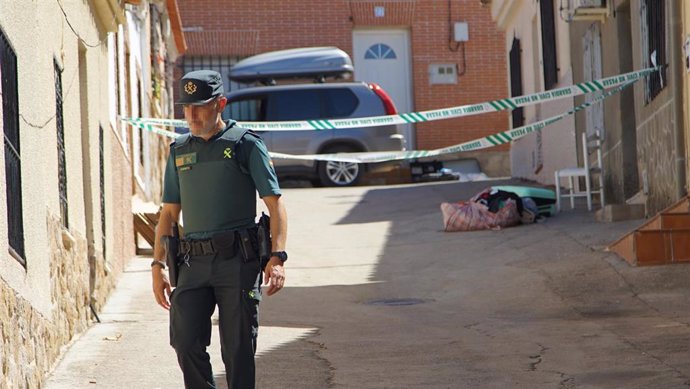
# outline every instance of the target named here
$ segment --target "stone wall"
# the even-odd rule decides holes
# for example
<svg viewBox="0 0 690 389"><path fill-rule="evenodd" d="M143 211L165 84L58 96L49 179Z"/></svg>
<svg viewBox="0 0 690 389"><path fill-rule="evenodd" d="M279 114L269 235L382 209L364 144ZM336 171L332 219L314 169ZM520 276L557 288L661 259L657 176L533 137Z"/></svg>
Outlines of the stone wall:
<svg viewBox="0 0 690 389"><path fill-rule="evenodd" d="M0 280L0 304L4 309L0 309L0 364L3 368L0 372L0 387L7 388L32 389L41 387L46 374L59 356L62 348L76 335L86 330L91 320L89 308L89 269L86 257L86 239L80 236L72 236L64 231L57 216L49 215L47 222L49 241L50 271L50 285L52 306L51 317L46 317L34 309L31 304Z"/></svg>
<svg viewBox="0 0 690 389"><path fill-rule="evenodd" d="M652 215L664 209L677 200L678 186L684 183L677 183L678 167L676 163L677 155L674 145L675 124L673 118L675 100L670 100L658 109L652 117L638 126L637 133L639 162L638 168L641 173L643 186L645 181L648 183L647 212Z"/></svg>

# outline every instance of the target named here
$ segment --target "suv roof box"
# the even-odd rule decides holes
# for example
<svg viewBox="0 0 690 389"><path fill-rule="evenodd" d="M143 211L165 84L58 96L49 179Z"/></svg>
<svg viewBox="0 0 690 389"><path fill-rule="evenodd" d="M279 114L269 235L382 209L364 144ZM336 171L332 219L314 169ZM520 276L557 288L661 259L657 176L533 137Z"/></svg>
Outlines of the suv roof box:
<svg viewBox="0 0 690 389"><path fill-rule="evenodd" d="M313 47L311 48L299 48L269 52L246 58L236 63L229 71L229 78L234 81L244 83L260 82L266 84L274 84L276 79L305 78L312 78L321 83L328 77L341 78L349 78L354 69L349 54L335 47Z"/></svg>

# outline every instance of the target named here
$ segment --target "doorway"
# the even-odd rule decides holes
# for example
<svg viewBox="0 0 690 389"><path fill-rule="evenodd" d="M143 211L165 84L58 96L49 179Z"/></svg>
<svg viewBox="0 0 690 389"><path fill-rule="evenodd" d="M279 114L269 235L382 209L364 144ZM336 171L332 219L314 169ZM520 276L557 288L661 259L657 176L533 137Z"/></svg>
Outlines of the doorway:
<svg viewBox="0 0 690 389"><path fill-rule="evenodd" d="M354 76L357 81L378 84L391 96L399 113L413 112L410 52L410 44L409 31L402 29L392 29L380 30L357 30L353 31ZM405 124L403 128L403 134L407 142L407 149L414 149L416 145L415 132L413 124Z"/></svg>

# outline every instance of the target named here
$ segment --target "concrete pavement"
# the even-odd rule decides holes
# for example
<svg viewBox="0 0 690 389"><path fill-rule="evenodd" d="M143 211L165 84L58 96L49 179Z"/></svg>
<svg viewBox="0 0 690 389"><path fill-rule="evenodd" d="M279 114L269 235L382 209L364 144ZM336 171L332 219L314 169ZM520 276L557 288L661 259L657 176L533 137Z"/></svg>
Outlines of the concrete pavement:
<svg viewBox="0 0 690 389"><path fill-rule="evenodd" d="M595 222L593 212L567 211L542 223L494 231L443 233L439 202L465 200L493 182L446 182L407 186L289 189L285 194L290 221L288 275L288 288L262 303L258 363L258 388L678 388L690 386L690 267L686 265L633 268L602 248L642 221L605 224ZM46 388L178 388L182 385L173 350L168 346L167 313L155 305L150 290L148 259L133 259L100 317L102 321L73 343L49 380ZM218 383L225 388L223 368L215 335L211 351Z"/></svg>

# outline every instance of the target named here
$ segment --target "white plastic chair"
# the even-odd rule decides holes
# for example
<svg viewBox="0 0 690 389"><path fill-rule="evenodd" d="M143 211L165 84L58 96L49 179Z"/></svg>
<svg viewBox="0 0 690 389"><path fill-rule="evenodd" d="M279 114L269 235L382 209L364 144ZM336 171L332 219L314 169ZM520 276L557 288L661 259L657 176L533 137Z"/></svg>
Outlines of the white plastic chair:
<svg viewBox="0 0 690 389"><path fill-rule="evenodd" d="M574 201L575 197L586 197L588 210L592 211L592 194L599 194L600 198L600 206L604 207L604 196L603 185L601 139L600 132L596 130L595 134L588 137L586 133L582 133L582 143L584 167L578 167L566 168L555 171L556 203L557 212L561 211L561 197L565 197L570 198L571 210L575 206ZM566 193L561 193L560 182L561 178L568 178L569 184L569 191ZM598 190L592 190L593 183L592 178L593 175L598 176ZM583 192L580 187L580 177L584 178L585 184L585 189ZM596 164L592 165L590 161L591 154L596 154ZM577 183L575 187L574 184L575 179Z"/></svg>

